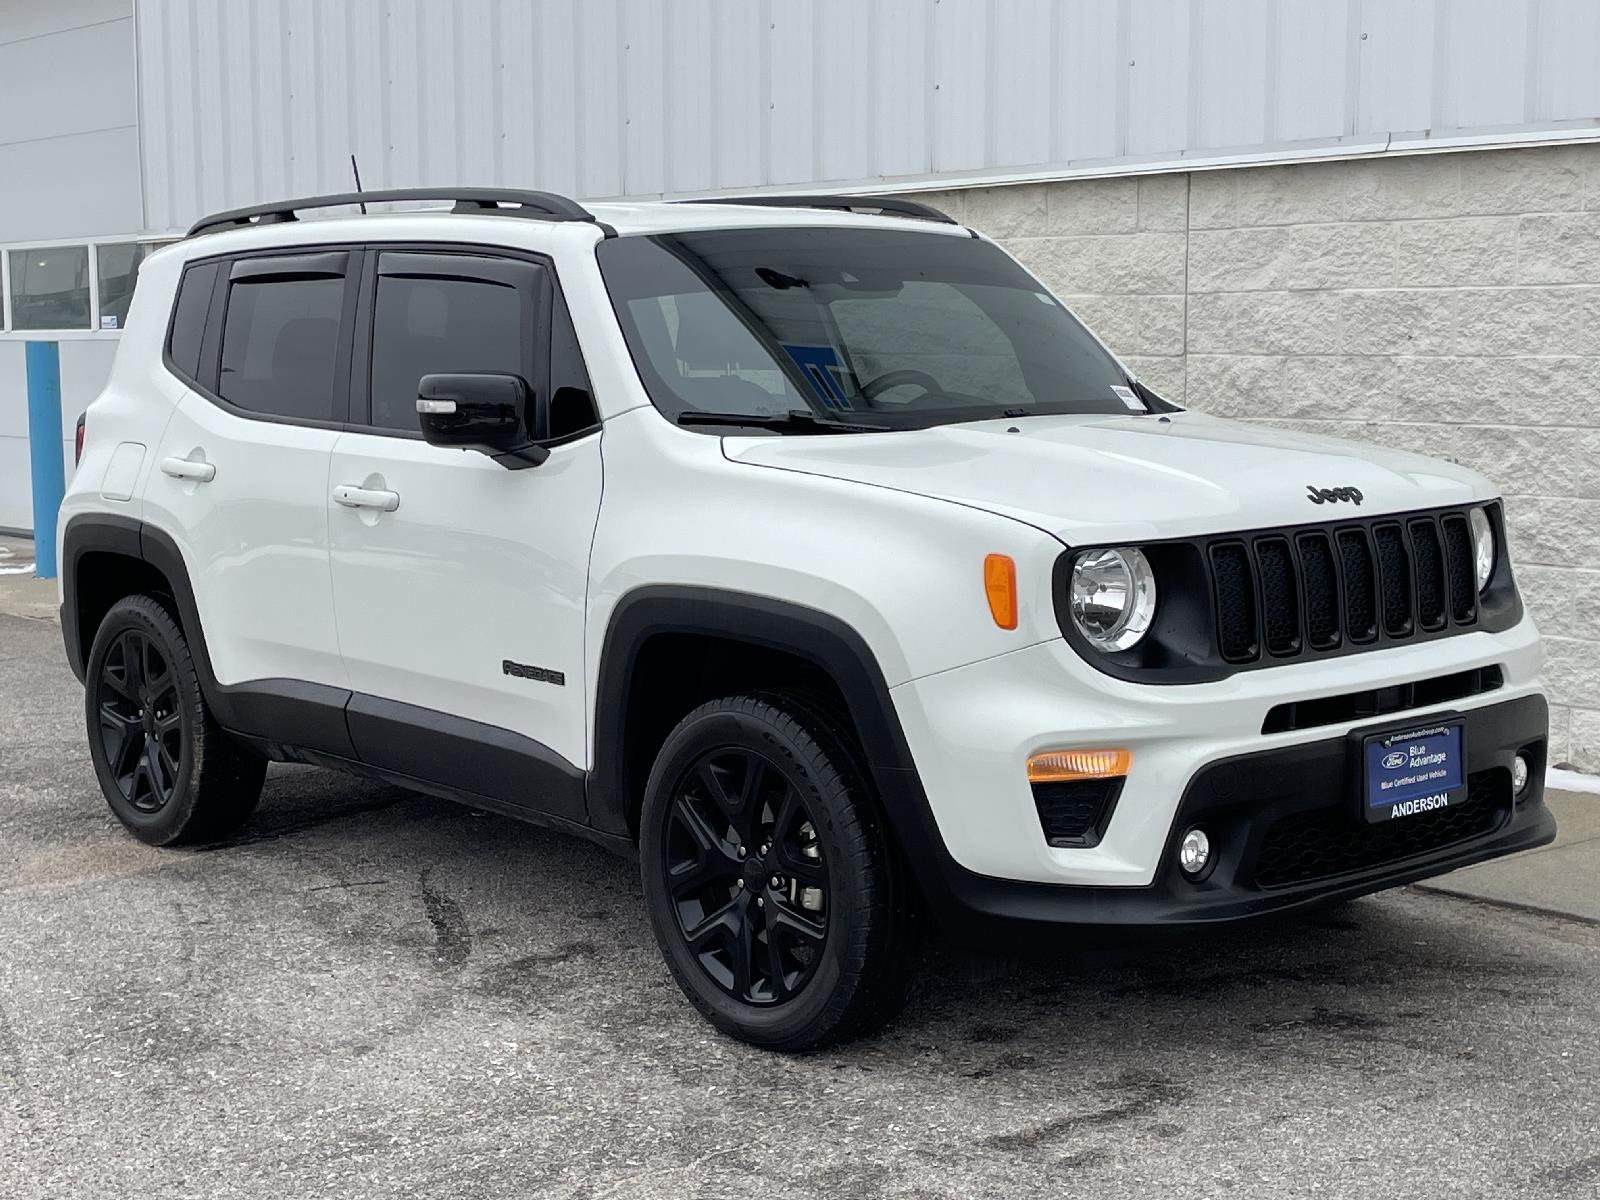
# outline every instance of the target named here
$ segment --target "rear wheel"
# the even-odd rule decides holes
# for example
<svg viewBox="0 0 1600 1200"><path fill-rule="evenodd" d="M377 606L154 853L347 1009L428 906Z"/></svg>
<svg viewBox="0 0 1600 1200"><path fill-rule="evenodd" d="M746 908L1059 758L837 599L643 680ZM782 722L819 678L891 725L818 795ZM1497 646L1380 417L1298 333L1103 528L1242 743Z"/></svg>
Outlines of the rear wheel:
<svg viewBox="0 0 1600 1200"><path fill-rule="evenodd" d="M254 810L263 785L266 760L233 741L215 722L201 695L193 660L181 628L158 600L143 595L124 598L112 606L97 631L87 665L85 681L86 720L91 756L102 791L114 815L140 840L154 845L217 840L236 830Z"/></svg>
<svg viewBox="0 0 1600 1200"><path fill-rule="evenodd" d="M753 1044L788 1050L810 1049L867 1032L889 1018L903 1002L913 971L907 898L863 771L847 742L824 715L794 697L761 695L714 700L690 713L665 741L648 782L641 821L641 868L652 925L669 967L688 998L716 1027Z"/></svg>

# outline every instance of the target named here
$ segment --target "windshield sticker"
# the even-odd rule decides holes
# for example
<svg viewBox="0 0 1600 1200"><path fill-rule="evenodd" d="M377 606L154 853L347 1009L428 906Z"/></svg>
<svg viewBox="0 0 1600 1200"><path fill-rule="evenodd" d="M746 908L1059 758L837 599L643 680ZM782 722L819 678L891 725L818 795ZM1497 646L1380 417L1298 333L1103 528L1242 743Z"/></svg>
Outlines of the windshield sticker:
<svg viewBox="0 0 1600 1200"><path fill-rule="evenodd" d="M1119 385L1112 385L1110 391L1132 412L1143 414L1147 411L1146 407L1131 388Z"/></svg>
<svg viewBox="0 0 1600 1200"><path fill-rule="evenodd" d="M1055 306L1056 302L1053 297L1046 293L1037 292L1033 293L1036 299L1047 306Z"/></svg>
<svg viewBox="0 0 1600 1200"><path fill-rule="evenodd" d="M800 369L824 407L831 409L850 409L851 406L839 381L840 363L835 349L829 345L783 344L783 348Z"/></svg>

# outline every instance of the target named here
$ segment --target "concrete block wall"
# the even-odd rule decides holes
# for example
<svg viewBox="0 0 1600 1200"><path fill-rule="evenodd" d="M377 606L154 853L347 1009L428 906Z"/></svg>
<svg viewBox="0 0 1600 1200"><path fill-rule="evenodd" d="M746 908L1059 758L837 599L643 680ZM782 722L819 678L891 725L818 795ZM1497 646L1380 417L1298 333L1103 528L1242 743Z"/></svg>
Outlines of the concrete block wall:
<svg viewBox="0 0 1600 1200"><path fill-rule="evenodd" d="M1547 639L1554 759L1600 772L1600 144L1478 151L940 192L922 197L1000 240L1059 293L1153 388L1200 411L1414 450L1468 464L1498 482L1506 498L1513 557L1526 600Z"/></svg>

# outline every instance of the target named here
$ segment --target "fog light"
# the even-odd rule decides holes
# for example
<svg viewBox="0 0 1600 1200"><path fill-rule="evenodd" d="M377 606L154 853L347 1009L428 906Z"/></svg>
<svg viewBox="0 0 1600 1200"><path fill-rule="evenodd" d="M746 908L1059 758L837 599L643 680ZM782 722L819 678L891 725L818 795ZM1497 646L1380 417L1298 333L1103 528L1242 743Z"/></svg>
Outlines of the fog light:
<svg viewBox="0 0 1600 1200"><path fill-rule="evenodd" d="M1210 861L1211 851L1209 837L1202 829L1192 828L1182 838L1179 849L1179 865L1184 874L1192 878L1197 878L1204 873Z"/></svg>
<svg viewBox="0 0 1600 1200"><path fill-rule="evenodd" d="M1512 770L1512 779L1514 795L1520 796L1525 790L1529 781L1530 773L1530 765L1525 755L1519 754L1514 759Z"/></svg>

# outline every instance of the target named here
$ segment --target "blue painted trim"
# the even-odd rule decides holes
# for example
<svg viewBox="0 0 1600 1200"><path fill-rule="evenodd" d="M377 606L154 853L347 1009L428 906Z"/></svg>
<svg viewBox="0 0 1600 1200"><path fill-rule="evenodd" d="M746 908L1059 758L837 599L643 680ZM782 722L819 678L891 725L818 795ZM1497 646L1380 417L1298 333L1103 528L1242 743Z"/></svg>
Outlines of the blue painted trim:
<svg viewBox="0 0 1600 1200"><path fill-rule="evenodd" d="M57 574L56 552L56 527L65 488L64 449L58 344L53 341L27 341L25 355L33 512L33 528L36 577L53 579Z"/></svg>

